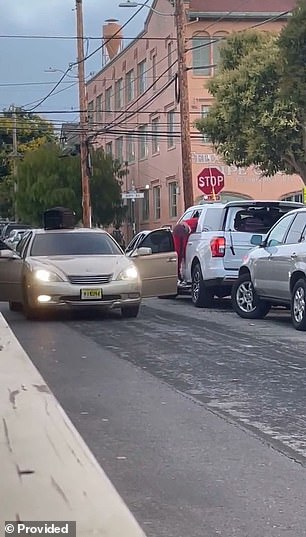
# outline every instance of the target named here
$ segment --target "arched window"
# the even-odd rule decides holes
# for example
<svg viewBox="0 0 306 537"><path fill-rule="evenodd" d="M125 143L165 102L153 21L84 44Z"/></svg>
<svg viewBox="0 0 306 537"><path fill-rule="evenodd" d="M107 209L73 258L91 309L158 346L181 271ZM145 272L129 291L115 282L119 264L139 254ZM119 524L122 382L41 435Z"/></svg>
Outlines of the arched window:
<svg viewBox="0 0 306 537"><path fill-rule="evenodd" d="M296 192L288 194L280 199L283 201L291 201L295 202L304 203L304 196L302 191L298 191L300 192Z"/></svg>
<svg viewBox="0 0 306 537"><path fill-rule="evenodd" d="M193 69L193 74L196 76L211 76L211 37L207 34L201 33L199 34L195 34L192 39L192 47Z"/></svg>
<svg viewBox="0 0 306 537"><path fill-rule="evenodd" d="M215 75L217 71L219 66L220 60L220 50L224 44L225 42L225 38L229 35L225 32L219 32L213 36L212 39L212 63L215 67L214 68L214 73Z"/></svg>

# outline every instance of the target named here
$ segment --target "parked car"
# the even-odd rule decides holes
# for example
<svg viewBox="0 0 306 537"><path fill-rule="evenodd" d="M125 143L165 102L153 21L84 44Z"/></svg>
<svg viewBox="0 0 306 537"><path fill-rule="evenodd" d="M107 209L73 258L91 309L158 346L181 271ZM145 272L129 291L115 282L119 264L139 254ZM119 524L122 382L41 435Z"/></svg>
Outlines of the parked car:
<svg viewBox="0 0 306 537"><path fill-rule="evenodd" d="M253 245L258 244L256 248L249 252L239 270L239 276L233 287L232 298L233 308L240 317L250 319L263 318L269 311L272 305L283 305L291 308L292 323L297 330L306 330L306 208L292 211L284 216L275 224L266 237L255 235L251 238Z"/></svg>
<svg viewBox="0 0 306 537"><path fill-rule="evenodd" d="M26 316L31 319L48 308L74 308L103 307L108 309L119 308L123 317L137 317L142 297L171 294L177 290L177 257L174 251L164 254L159 246L164 239L153 232L147 236L147 246L138 247L127 257L108 232L98 229L71 229L35 229L25 233L15 252L11 250L0 250L0 300L9 302L11 310L23 309Z"/></svg>
<svg viewBox="0 0 306 537"><path fill-rule="evenodd" d="M7 245L14 249L15 249L17 245L21 239L24 234L27 230L23 229L15 229L11 231L9 236L7 240L5 241Z"/></svg>
<svg viewBox="0 0 306 537"><path fill-rule="evenodd" d="M187 210L180 221L192 218L194 214L200 212L196 232L190 235L187 243L184 263L182 269L184 283L180 286L185 290L188 285L191 291L192 302L197 307L210 307L215 296L222 297L230 295L233 284L237 278L243 258L253 247L251 240L254 234L261 234L264 238L272 226L285 214L295 208L299 208L305 206L300 203L280 201L257 201L235 201L224 204L218 203L194 206Z"/></svg>
<svg viewBox="0 0 306 537"><path fill-rule="evenodd" d="M32 226L25 224L13 222L9 222L7 223L6 223L2 230L2 234L1 237L4 241L8 239L10 234L12 230L19 230L30 229L33 227Z"/></svg>

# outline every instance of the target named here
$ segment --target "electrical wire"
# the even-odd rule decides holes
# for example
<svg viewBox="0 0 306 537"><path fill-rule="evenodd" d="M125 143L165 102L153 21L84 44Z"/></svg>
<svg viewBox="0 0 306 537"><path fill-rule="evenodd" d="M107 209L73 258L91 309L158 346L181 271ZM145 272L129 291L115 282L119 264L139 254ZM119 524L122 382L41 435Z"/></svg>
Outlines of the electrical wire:
<svg viewBox="0 0 306 537"><path fill-rule="evenodd" d="M45 97L41 99L39 103L37 104L31 109L28 111L31 111L37 108L47 100L54 92L64 79L70 70L74 67L85 61L90 58L107 45L107 43L113 38L110 38L102 43L102 44L89 54L85 55L83 59L76 62L70 63L66 70L55 85ZM149 0L146 0L144 4L125 22L123 26L114 33L114 37L116 35L131 22L144 7L148 4Z"/></svg>

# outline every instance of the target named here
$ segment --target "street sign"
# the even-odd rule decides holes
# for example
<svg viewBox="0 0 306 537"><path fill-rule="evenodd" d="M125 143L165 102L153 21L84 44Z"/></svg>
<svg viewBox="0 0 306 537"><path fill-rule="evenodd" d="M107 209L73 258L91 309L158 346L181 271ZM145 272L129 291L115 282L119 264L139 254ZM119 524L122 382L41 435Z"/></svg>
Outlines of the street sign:
<svg viewBox="0 0 306 537"><path fill-rule="evenodd" d="M211 168L204 168L198 176L198 188L206 195L215 197L224 187L224 174L217 168L213 167Z"/></svg>
<svg viewBox="0 0 306 537"><path fill-rule="evenodd" d="M144 194L143 192L129 191L130 192L122 193L121 195L122 199L133 199L144 198Z"/></svg>

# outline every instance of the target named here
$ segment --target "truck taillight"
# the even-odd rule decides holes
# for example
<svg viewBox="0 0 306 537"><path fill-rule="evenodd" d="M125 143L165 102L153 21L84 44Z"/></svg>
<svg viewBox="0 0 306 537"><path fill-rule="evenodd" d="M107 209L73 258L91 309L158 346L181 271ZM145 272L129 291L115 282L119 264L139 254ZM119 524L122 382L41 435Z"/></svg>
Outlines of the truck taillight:
<svg viewBox="0 0 306 537"><path fill-rule="evenodd" d="M226 244L225 237L216 237L211 240L210 245L210 246L212 257L224 257Z"/></svg>

